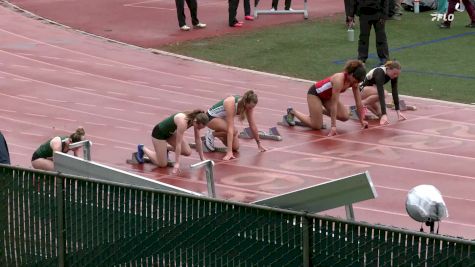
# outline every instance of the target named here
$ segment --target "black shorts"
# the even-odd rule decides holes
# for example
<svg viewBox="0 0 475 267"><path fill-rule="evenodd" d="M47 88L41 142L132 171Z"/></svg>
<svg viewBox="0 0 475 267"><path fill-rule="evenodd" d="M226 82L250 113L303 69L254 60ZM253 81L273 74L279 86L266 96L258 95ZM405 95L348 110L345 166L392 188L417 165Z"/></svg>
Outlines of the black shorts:
<svg viewBox="0 0 475 267"><path fill-rule="evenodd" d="M309 89L307 94L314 95L314 96L318 96L318 93L317 95L315 84L313 84Z"/></svg>
<svg viewBox="0 0 475 267"><path fill-rule="evenodd" d="M37 159L42 158L40 155L38 155L36 151L35 151L32 156L31 162L32 161L33 161Z"/></svg>
<svg viewBox="0 0 475 267"><path fill-rule="evenodd" d="M218 117L215 117L209 114L209 112L206 112L207 117L208 115L209 122L213 119Z"/></svg>
<svg viewBox="0 0 475 267"><path fill-rule="evenodd" d="M153 129L151 136L156 139L161 140L166 140L172 136L169 133L161 131L159 128L159 124L157 124Z"/></svg>

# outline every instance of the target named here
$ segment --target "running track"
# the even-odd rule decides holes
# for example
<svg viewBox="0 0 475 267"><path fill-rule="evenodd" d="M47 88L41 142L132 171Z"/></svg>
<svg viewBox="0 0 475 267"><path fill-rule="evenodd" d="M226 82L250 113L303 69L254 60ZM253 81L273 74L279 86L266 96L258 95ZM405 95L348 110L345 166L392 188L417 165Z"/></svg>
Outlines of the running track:
<svg viewBox="0 0 475 267"><path fill-rule="evenodd" d="M173 112L199 107L205 109L225 95L244 92L248 88L256 89L261 99L256 113L259 129L273 127L288 104L298 109L306 109L305 94L311 82L234 69L162 54L154 54L147 50L113 43L33 20L4 8L0 9L0 126L10 147L13 164L28 166L31 155L38 145L53 135L70 133L80 124L85 127L89 139L93 141L93 160L202 193L207 192L204 172L185 170L178 176L169 175L169 170L159 170L150 165L134 167L124 163L140 141L150 145L150 131L157 121ZM449 209L450 218L442 223L439 233L475 239L474 211L475 173L475 110L469 106L419 99L405 98L419 107L418 112L407 112L408 120L383 127L375 125L367 130L361 130L355 122L339 123L339 136L328 138L326 132L279 128L284 137L283 142L263 141L270 150L264 153L258 152L253 141L242 141L242 149L236 160L223 162L219 153L205 155L217 162L215 173L218 197L247 202L368 170L372 177L379 195L378 199L355 204L356 219L418 230L420 225L406 215L404 204L408 190L419 184L432 184L441 190ZM183 166L199 161L196 153L185 159ZM343 208L325 212L335 216L344 216ZM346 103L351 104L351 93L346 93L343 98ZM395 117L392 111L389 115L394 122Z"/></svg>

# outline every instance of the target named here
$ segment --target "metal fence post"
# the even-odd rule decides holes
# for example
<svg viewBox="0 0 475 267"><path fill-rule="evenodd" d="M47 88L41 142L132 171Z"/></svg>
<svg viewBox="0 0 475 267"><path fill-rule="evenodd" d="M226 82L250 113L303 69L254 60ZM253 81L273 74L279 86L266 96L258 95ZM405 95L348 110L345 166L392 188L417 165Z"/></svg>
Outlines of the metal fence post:
<svg viewBox="0 0 475 267"><path fill-rule="evenodd" d="M354 212L352 204L347 204L349 205L345 205L346 215L348 220L353 221L355 220Z"/></svg>
<svg viewBox="0 0 475 267"><path fill-rule="evenodd" d="M214 161L210 160L206 160L192 165L191 166L192 169L199 168L204 166L206 169L207 184L208 190L208 196L214 198L216 197L214 179L214 169L213 171L214 165Z"/></svg>
<svg viewBox="0 0 475 267"><path fill-rule="evenodd" d="M312 243L313 225L312 220L307 217L308 216L303 216L302 219L302 247L303 261L303 265L304 267L308 267L312 266L312 258L313 248Z"/></svg>
<svg viewBox="0 0 475 267"><path fill-rule="evenodd" d="M58 221L57 228L58 237L57 235L58 245L58 266L63 267L65 266L65 238L64 233L65 235L64 222L64 203L63 180L64 178L56 176L56 191L57 213L57 217Z"/></svg>

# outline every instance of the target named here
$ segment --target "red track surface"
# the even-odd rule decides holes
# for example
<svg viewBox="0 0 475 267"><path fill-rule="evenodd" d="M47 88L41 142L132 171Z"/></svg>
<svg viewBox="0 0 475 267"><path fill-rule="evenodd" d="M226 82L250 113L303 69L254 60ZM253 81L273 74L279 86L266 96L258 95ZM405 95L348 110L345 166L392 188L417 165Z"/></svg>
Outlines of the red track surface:
<svg viewBox="0 0 475 267"><path fill-rule="evenodd" d="M14 165L30 166L31 155L38 145L53 135L69 133L80 125L85 127L89 139L93 141L93 160L202 193L207 192L204 172L185 170L178 176L169 175L170 170L157 169L150 165L134 167L124 163L139 142L150 144L150 132L155 123L170 113L195 108L206 108L222 97L232 93L241 93L251 87L258 92L260 99L256 114L259 128L264 129L274 126L288 105L306 110L305 96L310 83L269 75L227 68L166 55L155 55L147 51L104 41L30 19L8 9L0 8L0 119L0 129L5 135L11 150L12 161ZM475 239L474 209L475 175L475 110L469 106L419 99L405 98L420 109L415 112L407 112L408 120L382 127L376 125L363 132L355 122L339 123L340 136L326 137L327 132L310 131L300 128L290 129L278 127L285 139L281 142L263 141L270 150L259 154L253 141L242 141L242 148L237 160L221 162L222 154L212 153L205 155L217 162L215 173L218 197L247 202L334 179L369 169L379 195L377 199L356 204L355 213L358 220L397 226L417 230L420 226L406 215L404 204L408 190L419 184L432 184L441 190L449 210L450 217L443 222L440 233ZM196 154L185 160L183 166L199 161ZM331 215L344 216L343 208L326 212ZM351 104L351 92L343 96L346 103ZM392 111L389 115L394 122L395 117Z"/></svg>

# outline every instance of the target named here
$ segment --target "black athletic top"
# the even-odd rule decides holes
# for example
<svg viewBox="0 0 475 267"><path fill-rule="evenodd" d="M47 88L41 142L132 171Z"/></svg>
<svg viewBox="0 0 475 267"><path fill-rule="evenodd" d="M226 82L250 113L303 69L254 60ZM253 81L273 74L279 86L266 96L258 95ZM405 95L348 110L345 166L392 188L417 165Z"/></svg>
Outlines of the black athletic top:
<svg viewBox="0 0 475 267"><path fill-rule="evenodd" d="M371 70L367 74L364 80L360 85L360 91L362 91L365 86L371 86L376 85L380 102L382 115L386 114L386 106L384 92L384 86L387 82L391 81L392 95L396 111L400 109L399 105L398 86L397 87L398 82L398 78L391 79L386 73L386 67L382 66L383 67L378 67Z"/></svg>

